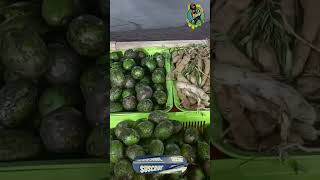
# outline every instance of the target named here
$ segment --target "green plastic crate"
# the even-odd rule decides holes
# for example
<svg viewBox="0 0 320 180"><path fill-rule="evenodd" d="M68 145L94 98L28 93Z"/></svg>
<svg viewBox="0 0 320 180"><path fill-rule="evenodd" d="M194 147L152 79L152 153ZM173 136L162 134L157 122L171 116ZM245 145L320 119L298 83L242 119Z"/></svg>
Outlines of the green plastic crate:
<svg viewBox="0 0 320 180"><path fill-rule="evenodd" d="M297 159L298 163L302 165L301 170L295 172L294 168L287 163L283 163L278 160L274 159L266 160L252 160L250 161L238 159L233 159L215 160L211 161L211 176L210 174L211 179L236 180L281 180L285 179L296 180L318 180L320 176L319 166L320 164L320 156L312 156L304 157L302 156Z"/></svg>
<svg viewBox="0 0 320 180"><path fill-rule="evenodd" d="M196 111L198 110L187 109L181 106L181 102L179 96L178 96L175 84L176 81L174 80L172 80L172 89L173 99L175 107L178 107L176 108L183 112L186 111ZM173 66L172 59L170 62L171 70L173 70ZM175 48L172 48L169 50L170 54L171 54ZM210 111L209 107L208 110L209 111ZM186 48L188 47L183 47Z"/></svg>
<svg viewBox="0 0 320 180"><path fill-rule="evenodd" d="M70 179L87 180L100 180L108 178L109 173L109 169L108 164L106 160L96 159L80 159L76 160L51 160L33 161L7 162L0 162L0 179L17 180L23 179L42 180Z"/></svg>
<svg viewBox="0 0 320 180"><path fill-rule="evenodd" d="M191 111L187 112L168 112L169 119L174 120L176 120L182 122L196 122L197 120L204 121L206 125L209 125L210 123L210 112L202 111L195 112ZM148 117L149 113L132 113L128 114L111 114L110 119L110 128L112 128L116 127L116 125L122 121L127 120L137 120L141 119L146 118Z"/></svg>
<svg viewBox="0 0 320 180"><path fill-rule="evenodd" d="M168 55L165 58L165 69L167 74L169 74L171 71L171 60L170 55L169 48L139 48L137 49L142 50L147 53L146 54L150 55L154 55L156 53L163 53ZM168 99L167 97L166 109L163 110L167 112L168 112L172 109L173 105L173 89L172 91L173 85L173 81L171 80L166 80L166 84ZM110 113L113 114L127 114L132 112L118 112L116 113ZM123 50L122 52L124 52Z"/></svg>

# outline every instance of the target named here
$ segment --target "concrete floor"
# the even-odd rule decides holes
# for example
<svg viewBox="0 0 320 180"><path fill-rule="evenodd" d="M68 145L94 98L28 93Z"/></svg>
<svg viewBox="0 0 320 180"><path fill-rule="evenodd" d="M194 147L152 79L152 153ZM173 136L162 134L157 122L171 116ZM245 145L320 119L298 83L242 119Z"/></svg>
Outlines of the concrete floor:
<svg viewBox="0 0 320 180"><path fill-rule="evenodd" d="M111 35L110 37L112 41L119 40L126 41L126 35L128 40L154 40L156 39L163 40L163 35L160 34L166 33L165 37L168 39L181 39L184 35L189 37L186 39L193 39L190 35L190 33L194 35L194 39L198 39L202 36L209 37L209 23L208 24L193 31L186 25L186 19L187 5L191 2L200 3L204 9L206 22L209 22L210 15L210 0L195 0L191 1L187 0L180 0L176 1L168 0L110 0L110 27ZM182 33L179 38L176 37L180 32ZM145 33L138 33L143 32Z"/></svg>

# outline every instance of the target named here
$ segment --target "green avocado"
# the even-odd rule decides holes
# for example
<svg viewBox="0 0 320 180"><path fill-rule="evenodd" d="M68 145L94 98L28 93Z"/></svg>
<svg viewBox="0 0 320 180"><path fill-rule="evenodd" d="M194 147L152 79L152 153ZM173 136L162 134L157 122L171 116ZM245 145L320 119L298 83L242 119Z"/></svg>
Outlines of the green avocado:
<svg viewBox="0 0 320 180"><path fill-rule="evenodd" d="M125 51L124 54L124 58L135 59L137 55L137 54L133 49L129 49Z"/></svg>
<svg viewBox="0 0 320 180"><path fill-rule="evenodd" d="M171 121L161 121L155 128L154 133L155 137L161 140L165 140L169 138L173 135L174 129L174 127Z"/></svg>
<svg viewBox="0 0 320 180"><path fill-rule="evenodd" d="M112 89L111 87L110 94L110 101L113 102L120 100L122 96L122 92L123 92L122 88L118 87L113 87Z"/></svg>
<svg viewBox="0 0 320 180"><path fill-rule="evenodd" d="M163 155L164 153L164 145L162 141L160 140L152 140L149 145L149 154L155 156L159 155Z"/></svg>
<svg viewBox="0 0 320 180"><path fill-rule="evenodd" d="M136 83L135 79L130 75L125 75L125 79L124 86L126 88L134 88Z"/></svg>
<svg viewBox="0 0 320 180"><path fill-rule="evenodd" d="M123 105L124 110L128 111L132 111L136 109L137 107L137 101L135 96L128 96L124 98L123 97L122 103L122 107Z"/></svg>
<svg viewBox="0 0 320 180"><path fill-rule="evenodd" d="M119 61L121 60L122 56L123 56L121 51L117 51L119 52L111 52L110 55L110 59L112 62Z"/></svg>
<svg viewBox="0 0 320 180"><path fill-rule="evenodd" d="M142 58L139 63L141 67L146 67L146 63L149 58L150 60L150 57L144 57L146 58Z"/></svg>
<svg viewBox="0 0 320 180"><path fill-rule="evenodd" d="M141 60L147 56L147 54L142 50L136 50L136 59Z"/></svg>
<svg viewBox="0 0 320 180"><path fill-rule="evenodd" d="M135 144L136 145L129 146L126 151L126 155L132 162L136 157L140 156L144 156L145 154L145 152L142 146Z"/></svg>
<svg viewBox="0 0 320 180"><path fill-rule="evenodd" d="M184 137L184 141L189 144L192 144L197 142L199 138L199 133L197 129L195 128L187 128L185 131Z"/></svg>
<svg viewBox="0 0 320 180"><path fill-rule="evenodd" d="M126 59L123 61L123 65L122 65L124 70L130 71L136 64L134 59Z"/></svg>
<svg viewBox="0 0 320 180"><path fill-rule="evenodd" d="M138 143L140 139L140 137L138 133L139 132L135 132L137 131L131 128L121 128L118 130L120 130L118 134L116 134L119 139L121 139L121 140L124 144L128 146L133 145Z"/></svg>
<svg viewBox="0 0 320 180"><path fill-rule="evenodd" d="M137 110L140 112L151 112L153 109L153 103L151 99L144 99L140 101L139 102L137 106Z"/></svg>
<svg viewBox="0 0 320 180"><path fill-rule="evenodd" d="M143 121L137 124L136 129L136 130L139 134L141 138L148 138L152 136L154 128L154 124L150 121L146 121L148 120L144 121Z"/></svg>
<svg viewBox="0 0 320 180"><path fill-rule="evenodd" d="M58 44L49 44L48 46L49 54L51 58L52 62L50 67L49 65L49 69L45 76L47 81L53 84L75 84L79 83L81 67L82 66L81 61L81 57L75 52L70 48L64 45Z"/></svg>
<svg viewBox="0 0 320 180"><path fill-rule="evenodd" d="M167 95L164 91L160 90L158 90L154 92L153 96L154 98L158 104L162 105L166 104L167 100Z"/></svg>
<svg viewBox="0 0 320 180"><path fill-rule="evenodd" d="M149 58L148 60L147 58L145 65L148 69L151 73L152 72L157 68L157 64L156 60L155 60L151 58Z"/></svg>
<svg viewBox="0 0 320 180"><path fill-rule="evenodd" d="M110 102L110 112L112 113L116 112L120 112L123 111L123 107L121 103L117 102Z"/></svg>
<svg viewBox="0 0 320 180"><path fill-rule="evenodd" d="M134 175L134 171L133 170L132 165L128 160L124 159L121 160L115 164L113 174L114 172L115 177L120 180L128 180L132 179Z"/></svg>
<svg viewBox="0 0 320 180"><path fill-rule="evenodd" d="M138 91L136 91L137 100L140 101L145 100L143 99L148 99L152 98L153 92L152 88L150 86L144 85L145 86L140 86L142 87L138 88Z"/></svg>
<svg viewBox="0 0 320 180"><path fill-rule="evenodd" d="M111 86L114 87L123 87L125 83L125 76L123 72L121 70L117 69L111 69L110 72L110 76Z"/></svg>
<svg viewBox="0 0 320 180"><path fill-rule="evenodd" d="M173 156L177 155L181 155L181 151L178 145L173 143L169 143L171 144L167 144L165 147L165 154L168 155L175 155Z"/></svg>
<svg viewBox="0 0 320 180"><path fill-rule="evenodd" d="M209 144L203 141L199 141L197 144L197 156L201 161L210 160L210 148Z"/></svg>
<svg viewBox="0 0 320 180"><path fill-rule="evenodd" d="M54 87L49 87L45 89L41 96L40 96L38 105L40 114L44 116L57 109L63 106L72 106L77 107L80 103L80 99L81 95L78 92L80 91L72 87L66 86L52 86Z"/></svg>
<svg viewBox="0 0 320 180"><path fill-rule="evenodd" d="M157 83L156 82L153 86L154 91L161 90L162 91L166 91L166 89L165 85L161 83L162 84Z"/></svg>
<svg viewBox="0 0 320 180"><path fill-rule="evenodd" d="M115 69L123 71L122 70L122 63L120 62L111 62L111 66L110 64L111 69Z"/></svg>
<svg viewBox="0 0 320 180"><path fill-rule="evenodd" d="M155 83L165 83L166 79L166 77L165 72L163 68L158 68L154 70L152 74L152 81Z"/></svg>
<svg viewBox="0 0 320 180"><path fill-rule="evenodd" d="M135 96L135 94L136 94L134 89L132 88L130 89L124 89L122 92L122 97L123 99L129 96Z"/></svg>
<svg viewBox="0 0 320 180"><path fill-rule="evenodd" d="M195 150L191 145L187 144L183 144L181 147L181 155L186 158L187 162L190 163L194 163L196 159L196 155Z"/></svg>
<svg viewBox="0 0 320 180"><path fill-rule="evenodd" d="M85 147L87 130L87 125L85 121L82 116L82 113L75 109L70 107L62 107L50 113L42 119L40 127L40 134L43 142L47 150L51 152L58 153L75 153L82 152L83 147Z"/></svg>
<svg viewBox="0 0 320 180"><path fill-rule="evenodd" d="M159 68L163 68L165 64L165 59L163 55L159 53L157 53L153 55L154 58L157 63L157 65Z"/></svg>
<svg viewBox="0 0 320 180"><path fill-rule="evenodd" d="M107 132L107 128L106 127L98 126L94 128L89 135L89 136L86 142L86 146L87 154L91 156L97 157L101 157L103 158L107 157L108 153L108 144L106 136Z"/></svg>
<svg viewBox="0 0 320 180"><path fill-rule="evenodd" d="M25 119L31 114L36 106L38 94L38 88L34 84L23 81L17 81L15 82L10 82L8 83L0 89L0 100L1 98L0 105L0 124L7 127L12 128L16 127L22 124Z"/></svg>
<svg viewBox="0 0 320 180"><path fill-rule="evenodd" d="M131 71L131 75L134 79L139 80L141 80L144 76L144 70L143 68L139 66L136 66L132 68Z"/></svg>
<svg viewBox="0 0 320 180"><path fill-rule="evenodd" d="M74 0L43 0L42 5L42 16L50 26L63 26L67 24L74 17L80 14L83 8L81 4L78 3L82 1Z"/></svg>
<svg viewBox="0 0 320 180"><path fill-rule="evenodd" d="M124 157L124 149L123 145L120 141L116 140L112 140L110 143L110 162L112 163L116 163Z"/></svg>
<svg viewBox="0 0 320 180"><path fill-rule="evenodd" d="M20 75L21 77L31 79L37 78L44 74L48 69L50 64L48 50L46 45L43 41L38 34L28 30L22 31L13 30L5 33L2 33L1 37L0 58L3 64L7 69Z"/></svg>
<svg viewBox="0 0 320 180"><path fill-rule="evenodd" d="M136 121L130 120L125 120L120 122L119 122L116 127L117 128L131 128L135 127L136 123Z"/></svg>
<svg viewBox="0 0 320 180"><path fill-rule="evenodd" d="M92 15L82 15L72 20L68 27L67 34L67 39L69 43L77 53L84 56L97 57L103 54L106 50L108 41L107 40L107 29L105 23L99 18Z"/></svg>

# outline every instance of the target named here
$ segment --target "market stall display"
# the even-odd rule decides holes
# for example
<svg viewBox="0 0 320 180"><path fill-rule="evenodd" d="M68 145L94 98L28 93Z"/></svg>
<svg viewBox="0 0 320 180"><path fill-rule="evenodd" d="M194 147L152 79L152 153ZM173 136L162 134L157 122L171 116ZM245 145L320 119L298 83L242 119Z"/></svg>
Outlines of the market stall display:
<svg viewBox="0 0 320 180"><path fill-rule="evenodd" d="M25 162L31 169L33 165L40 169L52 160L57 164L70 164L75 161L97 163L106 161L108 151L106 135L108 131L107 122L109 109L105 100L109 95L106 82L108 78L106 69L107 63L100 61L106 59L107 35L107 29L104 22L105 17L97 5L98 1L91 2L67 0L63 1L50 0L38 1L5 1L0 2L0 29L1 35L0 42L0 72L1 76L0 103L0 156L1 168L10 166L6 162ZM34 164L34 160L42 162ZM105 4L108 1L100 1Z"/></svg>
<svg viewBox="0 0 320 180"><path fill-rule="evenodd" d="M162 48L147 48L143 49L128 49L124 51L111 52L110 55L111 64L110 77L111 84L110 97L111 105L110 103L111 113L122 112L150 112L154 110L164 110L169 111L172 107L172 81L167 81L166 79L167 73L171 71L169 55L168 49Z"/></svg>
<svg viewBox="0 0 320 180"><path fill-rule="evenodd" d="M210 151L208 135L210 120L210 112L202 113L202 114L195 112L167 112L159 111L154 111L149 114L133 113L132 116L120 115L111 115L111 118L116 122L111 127L110 160L112 165L113 173L112 178L117 179L182 179L190 178L199 179L204 179L208 178L209 169ZM190 168L187 174L151 175L138 174L133 171L131 162L137 157L143 155L180 155L184 156L193 168Z"/></svg>

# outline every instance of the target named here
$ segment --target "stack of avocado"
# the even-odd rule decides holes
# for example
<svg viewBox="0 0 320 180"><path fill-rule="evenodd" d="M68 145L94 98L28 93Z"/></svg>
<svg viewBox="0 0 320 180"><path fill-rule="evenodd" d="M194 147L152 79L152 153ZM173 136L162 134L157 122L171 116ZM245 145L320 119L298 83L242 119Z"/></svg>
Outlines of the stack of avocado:
<svg viewBox="0 0 320 180"><path fill-rule="evenodd" d="M106 134L108 129L107 122L109 108L106 103L109 92L106 83L108 79L107 74L107 30L104 21L106 12L100 12L101 4L107 5L107 0L94 1L78 0L28 0L24 1L10 0L0 0L0 125L0 161L47 159L100 157L105 158L108 151Z"/></svg>
<svg viewBox="0 0 320 180"><path fill-rule="evenodd" d="M150 113L148 119L143 119L135 121L127 120L120 122L115 128L111 129L110 136L111 141L110 146L110 160L113 172L112 178L118 180L126 179L141 180L148 179L152 180L157 179L167 179L180 180L184 179L199 180L208 179L208 175L210 155L210 151L209 142L206 129L203 131L192 127L184 128L179 121L169 120L167 114L162 111L158 110ZM132 162L136 157L145 155L182 155L189 163L193 164L194 167L187 169L191 171L184 175L179 174L161 175L148 175L138 174L133 171Z"/></svg>
<svg viewBox="0 0 320 180"><path fill-rule="evenodd" d="M150 112L154 110L162 110L166 109L167 97L166 81L165 58L165 54L156 53L151 56L142 50L127 49L122 55L122 52L110 52L111 66L110 77L111 79L110 102L110 112L122 112L124 111L129 112L137 111L140 112Z"/></svg>

